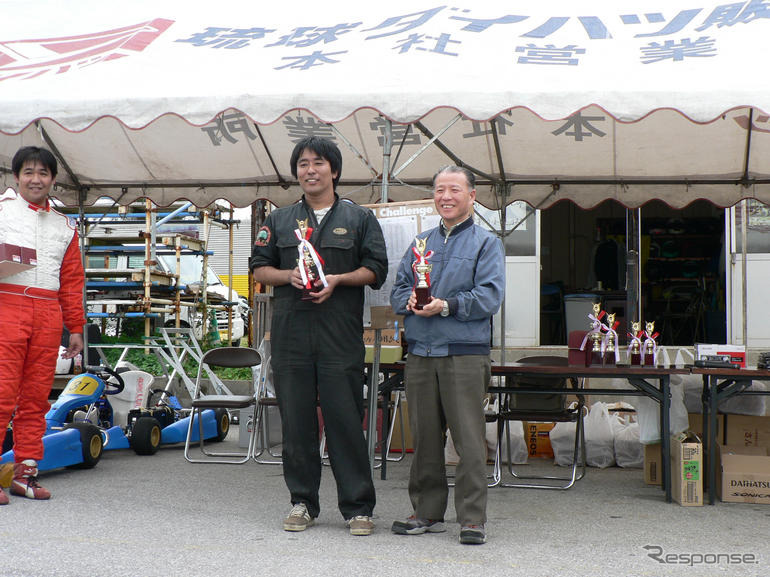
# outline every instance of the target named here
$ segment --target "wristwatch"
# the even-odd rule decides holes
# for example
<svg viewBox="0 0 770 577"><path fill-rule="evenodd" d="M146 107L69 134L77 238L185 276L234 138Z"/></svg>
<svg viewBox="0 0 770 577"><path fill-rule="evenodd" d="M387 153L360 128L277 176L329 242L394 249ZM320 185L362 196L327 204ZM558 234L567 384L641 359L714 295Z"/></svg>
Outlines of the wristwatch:
<svg viewBox="0 0 770 577"><path fill-rule="evenodd" d="M443 306L441 311L440 314L443 318L449 316L450 311L449 310L449 305L447 300L443 300Z"/></svg>

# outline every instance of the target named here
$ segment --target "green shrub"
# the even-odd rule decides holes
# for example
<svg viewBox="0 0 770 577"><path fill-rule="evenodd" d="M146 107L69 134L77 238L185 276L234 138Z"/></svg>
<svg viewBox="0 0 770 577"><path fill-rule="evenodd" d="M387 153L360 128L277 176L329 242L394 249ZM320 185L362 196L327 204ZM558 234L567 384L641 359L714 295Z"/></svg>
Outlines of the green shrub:
<svg viewBox="0 0 770 577"><path fill-rule="evenodd" d="M155 354L149 350L141 349L130 349L123 360L131 363L141 370L156 376L163 376L163 369ZM252 380L251 369L236 368L226 368L216 367L213 372L222 380ZM129 335L125 335L118 337L102 336L102 344L137 344L137 338ZM198 363L187 356L183 362L183 367L187 375L194 379L198 370ZM117 348L102 349L110 365L114 367L123 351Z"/></svg>

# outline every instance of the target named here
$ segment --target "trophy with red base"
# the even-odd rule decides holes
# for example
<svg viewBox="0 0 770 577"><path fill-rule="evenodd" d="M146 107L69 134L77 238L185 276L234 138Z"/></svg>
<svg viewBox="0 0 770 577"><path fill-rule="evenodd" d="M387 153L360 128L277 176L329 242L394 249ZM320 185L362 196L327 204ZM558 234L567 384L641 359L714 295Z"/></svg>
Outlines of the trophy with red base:
<svg viewBox="0 0 770 577"><path fill-rule="evenodd" d="M309 241L313 231L308 225L308 219L301 220L297 219L298 228L294 232L300 242L298 246L298 267L302 278L303 286L301 300L313 300L313 297L309 293L318 290L314 285L319 278L325 288L328 284L323 273L323 260Z"/></svg>
<svg viewBox="0 0 770 577"><path fill-rule="evenodd" d="M656 339L659 335L659 333L654 331L654 321L645 322L645 339L643 345L643 364L646 366L657 366L657 343Z"/></svg>
<svg viewBox="0 0 770 577"><path fill-rule="evenodd" d="M615 318L615 313L610 313L606 315L605 336L603 346L604 350L603 359L603 364L607 366L613 366L617 365L618 357L617 345L618 343L618 338L616 330L619 323Z"/></svg>
<svg viewBox="0 0 770 577"><path fill-rule="evenodd" d="M642 362L642 356L641 352L642 348L642 342L641 338L645 335L645 332L641 330L641 325L639 321L632 321L632 331L627 334L631 339L628 349L629 364L632 366L641 366Z"/></svg>
<svg viewBox="0 0 770 577"><path fill-rule="evenodd" d="M416 258L412 266L415 278L416 309L420 310L431 301L430 277L430 273L432 269L432 264L428 263L428 259L433 255L433 251L426 251L427 240L419 237L415 239L415 245L412 250Z"/></svg>

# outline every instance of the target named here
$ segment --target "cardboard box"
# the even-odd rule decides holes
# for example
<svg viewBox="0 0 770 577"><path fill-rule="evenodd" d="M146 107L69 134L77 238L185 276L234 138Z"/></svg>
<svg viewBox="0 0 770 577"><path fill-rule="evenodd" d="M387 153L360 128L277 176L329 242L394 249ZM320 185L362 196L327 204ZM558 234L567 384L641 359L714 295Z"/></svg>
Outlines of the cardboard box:
<svg viewBox="0 0 770 577"><path fill-rule="evenodd" d="M401 346L390 346L382 345L380 349L380 363L394 363L401 360L403 355ZM374 359L374 345L365 345L365 363L372 363Z"/></svg>
<svg viewBox="0 0 770 577"><path fill-rule="evenodd" d="M644 480L646 484L653 485L662 485L661 454L661 443L656 443L654 444L648 444L644 446Z"/></svg>
<svg viewBox="0 0 770 577"><path fill-rule="evenodd" d="M381 336L380 341L383 346L401 346L401 340L396 340L395 335L393 330L386 329L381 331ZM365 345L374 345L375 339L375 330L373 329L365 328L363 334L363 340ZM399 336L403 339L403 334Z"/></svg>
<svg viewBox="0 0 770 577"><path fill-rule="evenodd" d="M729 414L725 416L725 422L726 432L724 444L730 446L755 447L761 447L770 448L770 417L762 416L753 416Z"/></svg>
<svg viewBox="0 0 770 577"><path fill-rule="evenodd" d="M403 446L407 452L413 451L413 445L411 433L409 425L409 419L407 401L402 397L399 410L401 419L403 419L403 437L401 427L398 421L400 415L392 413L391 418L396 420L391 441L390 452L401 452Z"/></svg>
<svg viewBox="0 0 770 577"><path fill-rule="evenodd" d="M403 329L403 316L395 314L390 306L373 306L370 308L371 322L371 328L374 329Z"/></svg>
<svg viewBox="0 0 770 577"><path fill-rule="evenodd" d="M723 502L736 502L770 504L770 459L767 448L763 447L726 446L719 446L719 473L717 479L717 493Z"/></svg>
<svg viewBox="0 0 770 577"><path fill-rule="evenodd" d="M746 351L744 345L712 344L695 343L695 360L723 360L732 363L738 363L742 369L746 367Z"/></svg>
<svg viewBox="0 0 770 577"><path fill-rule="evenodd" d="M393 329L385 329L381 331L380 343L381 341L380 360L381 363L393 363L403 359L403 348L400 340L396 340ZM363 338L365 346L365 363L373 363L374 356L375 330L366 328L364 332ZM403 338L403 333L400 337Z"/></svg>
<svg viewBox="0 0 770 577"><path fill-rule="evenodd" d="M703 506L703 447L699 437L693 433L689 432L671 436L671 472L672 494L673 500L683 506Z"/></svg>
<svg viewBox="0 0 770 577"><path fill-rule="evenodd" d="M549 432L554 428L555 423L527 422L523 423L525 439L528 449L529 458L535 458L554 459L554 454L553 449L551 445Z"/></svg>
<svg viewBox="0 0 770 577"><path fill-rule="evenodd" d="M699 437L703 437L703 413L688 413L688 419L689 425L688 430L696 433ZM717 416L717 429L715 437L718 444L723 444L725 441L725 415L719 414Z"/></svg>
<svg viewBox="0 0 770 577"><path fill-rule="evenodd" d="M646 484L657 485L662 485L661 470L661 447L660 443L644 445L644 479ZM703 415L699 413L688 413L689 426L689 430L695 433L702 438L702 425ZM725 415L717 415L717 426L716 439L718 444L723 444L725 430L724 425L725 419Z"/></svg>
<svg viewBox="0 0 770 577"><path fill-rule="evenodd" d="M0 278L4 278L18 273L33 268L34 264L24 263L22 256L22 248L18 246L7 243L0 243Z"/></svg>

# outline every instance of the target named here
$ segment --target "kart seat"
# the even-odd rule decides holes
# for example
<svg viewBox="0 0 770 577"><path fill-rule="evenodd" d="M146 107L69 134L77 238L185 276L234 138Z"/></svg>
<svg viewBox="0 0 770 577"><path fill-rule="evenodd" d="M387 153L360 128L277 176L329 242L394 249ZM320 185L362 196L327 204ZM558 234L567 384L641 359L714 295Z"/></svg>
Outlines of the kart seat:
<svg viewBox="0 0 770 577"><path fill-rule="evenodd" d="M144 371L138 370L119 371L119 373L125 384L121 392L110 396L109 399L113 412L113 424L123 427L126 427L128 423L128 414L132 409L143 408L146 406L146 402L147 396L154 379L153 375Z"/></svg>

